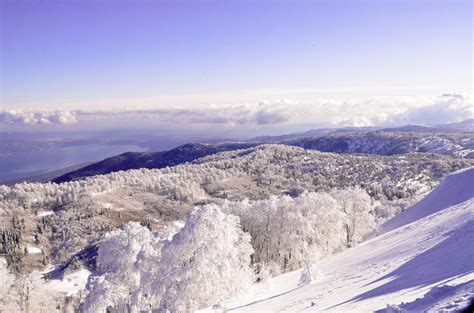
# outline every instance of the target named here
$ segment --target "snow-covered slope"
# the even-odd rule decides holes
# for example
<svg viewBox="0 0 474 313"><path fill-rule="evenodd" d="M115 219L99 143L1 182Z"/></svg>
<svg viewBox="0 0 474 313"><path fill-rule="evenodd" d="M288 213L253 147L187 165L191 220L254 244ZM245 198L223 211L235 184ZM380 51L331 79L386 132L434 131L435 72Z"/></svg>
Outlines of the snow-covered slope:
<svg viewBox="0 0 474 313"><path fill-rule="evenodd" d="M474 197L474 166L448 175L446 179L429 194L419 202L385 223L382 227L381 231L386 232L415 221L450 206L458 204Z"/></svg>
<svg viewBox="0 0 474 313"><path fill-rule="evenodd" d="M399 227L328 259L322 261L318 264L322 278L308 285L299 286L301 270L276 277L254 287L246 294L220 305L229 311L241 312L296 311L379 312L395 310L449 312L463 308L474 295L474 200L472 196L472 183L473 168L449 176L436 190L412 209L416 213L400 220Z"/></svg>
<svg viewBox="0 0 474 313"><path fill-rule="evenodd" d="M85 287L90 272L86 269L82 268L73 272L67 273L62 272L61 275L50 279L43 279L46 273L55 269L51 267L45 272L35 271L22 277L16 276L7 269L7 261L2 257L0 257L0 312L59 312L58 309L62 309L61 312L73 312L75 307L77 307L79 299L73 299L72 295L81 298L81 292Z"/></svg>

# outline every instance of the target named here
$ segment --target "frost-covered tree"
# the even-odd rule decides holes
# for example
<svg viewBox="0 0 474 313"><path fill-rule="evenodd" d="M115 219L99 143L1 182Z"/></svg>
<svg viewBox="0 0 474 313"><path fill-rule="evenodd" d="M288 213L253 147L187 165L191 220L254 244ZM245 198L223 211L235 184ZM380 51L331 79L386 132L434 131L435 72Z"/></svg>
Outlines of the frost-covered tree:
<svg viewBox="0 0 474 313"><path fill-rule="evenodd" d="M313 260L306 260L303 267L300 278L299 285L306 285L310 283L315 281L320 278L321 274L317 266L317 262Z"/></svg>
<svg viewBox="0 0 474 313"><path fill-rule="evenodd" d="M265 268L271 271L273 275L295 269L300 268L306 259L315 259L332 254L345 246L344 225L345 216L339 203L327 193L306 193L294 199L289 196L272 196L269 200L235 202L225 201L221 204L225 210L241 217L243 229L252 235L252 245L255 251L253 258L254 263L262 263Z"/></svg>
<svg viewBox="0 0 474 313"><path fill-rule="evenodd" d="M346 231L346 240L348 248L360 242L368 234L376 228L375 216L371 212L371 208L372 206L370 197L363 189L356 187L354 188L350 188L343 190L336 190L331 193L334 198L339 202L345 215L344 224Z"/></svg>
<svg viewBox="0 0 474 313"><path fill-rule="evenodd" d="M200 207L185 217L184 226L170 240L166 238L170 231L154 234L146 228L135 223L130 223L122 230L112 232L99 248L97 263L100 276L90 278L87 287L89 292L84 305L84 312L101 312L108 309L140 311L147 311L160 308L166 312L188 312L217 303L232 296L249 286L255 279L250 263L250 255L254 252L250 243L250 236L241 230L238 217L223 213L217 205L212 204Z"/></svg>
<svg viewBox="0 0 474 313"><path fill-rule="evenodd" d="M303 265L306 260L315 260L335 253L361 241L363 237L374 230L376 225L372 210L373 206L370 198L362 188L350 188L346 190L336 190L330 193L324 192L313 193L302 192L300 196L293 198L289 196L272 196L268 199L255 201L245 200L240 202L222 201L221 205L226 211L239 216L242 222L243 229L251 234L252 242L255 252L252 260L254 264L260 264L256 267L270 272L274 275L299 268Z"/></svg>
<svg viewBox="0 0 474 313"><path fill-rule="evenodd" d="M129 308L129 295L139 287L142 269L136 263L139 255L150 249L159 252L160 244L160 236L155 235L146 228L137 223L132 222L124 226L124 230L117 230L109 233L98 249L98 255L96 261L99 276L91 276L87 285L87 288L89 292L84 304L84 312L105 312L108 307L119 308Z"/></svg>
<svg viewBox="0 0 474 313"><path fill-rule="evenodd" d="M212 204L199 207L194 211L186 216L184 227L174 235L171 241L165 243L162 249L160 263L164 268L161 272L148 287L146 298L150 300L150 306L154 308L158 307L168 312L190 312L200 308L212 305L228 298L245 289L253 282L255 278L250 266L250 255L254 252L250 243L250 236L241 230L239 220L236 216L223 213L217 205Z"/></svg>

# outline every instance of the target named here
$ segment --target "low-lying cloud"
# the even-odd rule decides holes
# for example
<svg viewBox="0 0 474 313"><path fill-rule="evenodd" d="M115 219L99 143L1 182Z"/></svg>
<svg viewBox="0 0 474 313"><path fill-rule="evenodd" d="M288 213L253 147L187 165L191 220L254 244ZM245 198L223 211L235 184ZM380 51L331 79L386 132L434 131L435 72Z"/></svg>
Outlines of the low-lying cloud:
<svg viewBox="0 0 474 313"><path fill-rule="evenodd" d="M33 126L39 127L43 125L61 125L65 127L75 124L79 128L81 124L94 125L101 125L105 124L119 128L124 125L153 126L169 125L184 128L196 125L205 125L228 128L269 126L282 127L290 125L377 126L393 126L407 124L422 124L429 125L456 122L472 118L474 111L471 95L464 92L444 94L438 97L399 97L341 101L330 99L319 99L309 103L298 103L286 100L278 101L266 101L256 104L228 105L214 105L190 107L164 107L148 110L86 111L79 110L71 111L58 110L50 112L39 112L20 110L9 110L0 112L0 125Z"/></svg>
<svg viewBox="0 0 474 313"><path fill-rule="evenodd" d="M471 95L464 93L448 93L436 98L433 104L425 106L413 108L410 108L405 112L394 117L394 122L401 124L419 124L434 125L449 122L458 122L464 120L473 118L474 108Z"/></svg>
<svg viewBox="0 0 474 313"><path fill-rule="evenodd" d="M17 110L7 110L0 113L0 123L5 124L35 125L60 124L74 124L78 122L75 112L67 111L63 111L59 110L50 112L36 112Z"/></svg>

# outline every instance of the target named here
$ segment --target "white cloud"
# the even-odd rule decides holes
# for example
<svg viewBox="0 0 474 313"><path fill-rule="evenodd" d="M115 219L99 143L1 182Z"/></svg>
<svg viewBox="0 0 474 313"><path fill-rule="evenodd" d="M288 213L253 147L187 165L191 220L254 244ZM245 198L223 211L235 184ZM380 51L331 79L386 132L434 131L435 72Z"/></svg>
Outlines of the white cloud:
<svg viewBox="0 0 474 313"><path fill-rule="evenodd" d="M192 108L160 108L152 110L138 110L110 111L92 112L78 111L77 113L79 120L102 120L107 119L136 120L157 121L155 122L182 124L215 124L238 125L255 125L278 124L288 122L292 119L293 115L289 109L292 104L288 101L279 101L275 102L263 102L256 105L245 104L239 105L216 105L200 106Z"/></svg>
<svg viewBox="0 0 474 313"><path fill-rule="evenodd" d="M440 124L450 122L457 122L468 119L473 118L474 110L472 96L463 92L458 93L448 93L434 99L432 104L420 107L412 108L409 109L405 112L393 117L394 122L400 124L425 124L429 125Z"/></svg>
<svg viewBox="0 0 474 313"><path fill-rule="evenodd" d="M212 105L189 107L163 107L147 110L85 111L61 111L41 112L14 110L0 112L0 125L69 125L73 124L82 125L109 125L118 128L125 126L146 126L159 128L163 126L187 129L195 126L203 127L207 125L211 127L238 128L271 126L284 128L290 125L323 125L346 126L392 126L406 124L438 124L459 121L473 117L473 110L472 95L463 92L445 94L438 97L393 97L343 100L327 99L318 99L308 103L298 103L287 100L273 101L266 101L256 104L226 105Z"/></svg>
<svg viewBox="0 0 474 313"><path fill-rule="evenodd" d="M46 124L73 124L78 122L75 112L56 110L58 111L46 112L43 111L37 112L18 110L7 110L0 113L0 123L5 124L35 125Z"/></svg>
<svg viewBox="0 0 474 313"><path fill-rule="evenodd" d="M456 93L449 93L436 97L407 97L385 98L377 98L366 100L348 102L337 106L340 112L332 121L334 124L344 126L396 126L409 124L428 125L432 125L463 121L464 120L473 118L474 110L472 96L465 92L458 92Z"/></svg>

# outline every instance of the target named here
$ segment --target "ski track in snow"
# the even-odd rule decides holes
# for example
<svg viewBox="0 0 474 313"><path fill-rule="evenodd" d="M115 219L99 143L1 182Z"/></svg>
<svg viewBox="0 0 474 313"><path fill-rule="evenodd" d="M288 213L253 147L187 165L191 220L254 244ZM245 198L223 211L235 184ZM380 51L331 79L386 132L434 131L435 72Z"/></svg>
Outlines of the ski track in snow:
<svg viewBox="0 0 474 313"><path fill-rule="evenodd" d="M460 195L472 194L474 187L465 181L472 181L474 168L450 175L447 180L426 197L431 201L423 201L408 210L412 210L406 219L398 219L396 228L369 240L356 247L324 260L318 264L322 274L321 279L306 286L298 286L301 270L292 272L270 279L264 283L254 286L244 295L223 303L222 307L231 312L317 312L322 311L345 312L395 312L399 310L413 312L433 311L438 312L454 312L464 307L474 295L474 198L470 197L464 202L445 208L438 205L434 211L431 199L446 200L440 204L452 205L452 199ZM427 210L432 214L424 217L421 213ZM459 188L471 188L460 192Z"/></svg>

